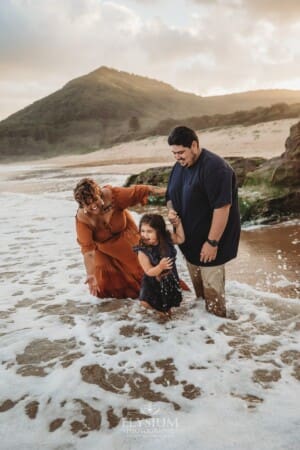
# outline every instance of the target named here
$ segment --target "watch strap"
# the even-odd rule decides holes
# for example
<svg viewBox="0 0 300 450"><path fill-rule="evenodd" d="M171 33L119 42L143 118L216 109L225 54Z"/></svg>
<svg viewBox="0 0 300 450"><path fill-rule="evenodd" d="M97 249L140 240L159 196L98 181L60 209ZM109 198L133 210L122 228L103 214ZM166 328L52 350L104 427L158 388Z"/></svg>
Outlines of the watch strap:
<svg viewBox="0 0 300 450"><path fill-rule="evenodd" d="M208 238L206 240L211 246L216 247L219 245L219 241L215 240L212 240Z"/></svg>

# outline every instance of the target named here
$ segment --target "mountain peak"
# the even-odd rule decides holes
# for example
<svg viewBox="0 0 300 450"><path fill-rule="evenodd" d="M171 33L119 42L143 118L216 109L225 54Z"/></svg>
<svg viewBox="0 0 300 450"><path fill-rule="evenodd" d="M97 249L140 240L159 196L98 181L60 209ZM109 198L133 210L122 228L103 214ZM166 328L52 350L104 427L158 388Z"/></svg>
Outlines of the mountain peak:
<svg viewBox="0 0 300 450"><path fill-rule="evenodd" d="M94 83L103 83L116 86L120 86L124 87L126 85L131 87L133 86L138 89L148 90L157 89L161 89L168 90L171 92L178 92L175 88L169 84L152 78L132 73L105 66L100 66L100 67L87 74L69 81L65 86L69 86L71 84L85 83L89 82Z"/></svg>
<svg viewBox="0 0 300 450"><path fill-rule="evenodd" d="M136 134L132 122L136 123L140 134L147 133L163 121L170 120L178 124L187 118L230 113L284 102L289 104L300 102L300 91L262 91L211 97L201 97L194 94L181 92L164 82L119 70L105 66L101 66L92 72L72 80L59 90L15 113L0 123L0 157L42 154L49 155L59 151L66 152L97 149L101 146L130 139Z"/></svg>

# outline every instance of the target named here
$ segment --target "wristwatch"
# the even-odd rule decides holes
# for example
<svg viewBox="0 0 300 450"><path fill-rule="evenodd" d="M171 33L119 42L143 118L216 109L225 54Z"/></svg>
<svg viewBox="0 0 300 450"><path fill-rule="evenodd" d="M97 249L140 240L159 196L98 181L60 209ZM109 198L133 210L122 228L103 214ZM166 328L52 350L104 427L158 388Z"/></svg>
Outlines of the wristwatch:
<svg viewBox="0 0 300 450"><path fill-rule="evenodd" d="M219 245L219 241L215 240L212 240L208 238L205 240L213 247L217 247Z"/></svg>

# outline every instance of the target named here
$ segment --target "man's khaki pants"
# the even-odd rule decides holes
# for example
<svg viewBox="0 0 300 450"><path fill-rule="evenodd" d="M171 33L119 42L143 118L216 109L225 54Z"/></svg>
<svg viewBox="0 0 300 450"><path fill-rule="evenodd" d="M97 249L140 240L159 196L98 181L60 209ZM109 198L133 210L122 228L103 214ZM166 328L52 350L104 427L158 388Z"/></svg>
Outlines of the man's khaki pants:
<svg viewBox="0 0 300 450"><path fill-rule="evenodd" d="M196 266L188 262L187 265L194 288L197 297L202 297L205 301L207 311L221 317L226 317L225 292L225 266L221 265L212 267L208 267Z"/></svg>

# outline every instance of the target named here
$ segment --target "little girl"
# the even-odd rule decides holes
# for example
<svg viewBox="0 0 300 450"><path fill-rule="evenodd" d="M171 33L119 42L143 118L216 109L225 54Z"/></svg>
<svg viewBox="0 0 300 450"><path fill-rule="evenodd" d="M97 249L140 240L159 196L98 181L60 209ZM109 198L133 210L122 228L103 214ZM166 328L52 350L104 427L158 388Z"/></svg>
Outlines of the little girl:
<svg viewBox="0 0 300 450"><path fill-rule="evenodd" d="M180 244L184 242L185 238L184 231L180 220L176 214L172 220L174 232L170 232L166 229L166 225L162 216L157 214L146 214L140 219L139 230L141 237L140 244L133 249L137 252L139 262L144 271L139 299L144 307L158 310L166 315L170 315L171 307L175 306L179 306L182 300L182 295L177 271L175 263L176 254L176 250L173 244Z"/></svg>

